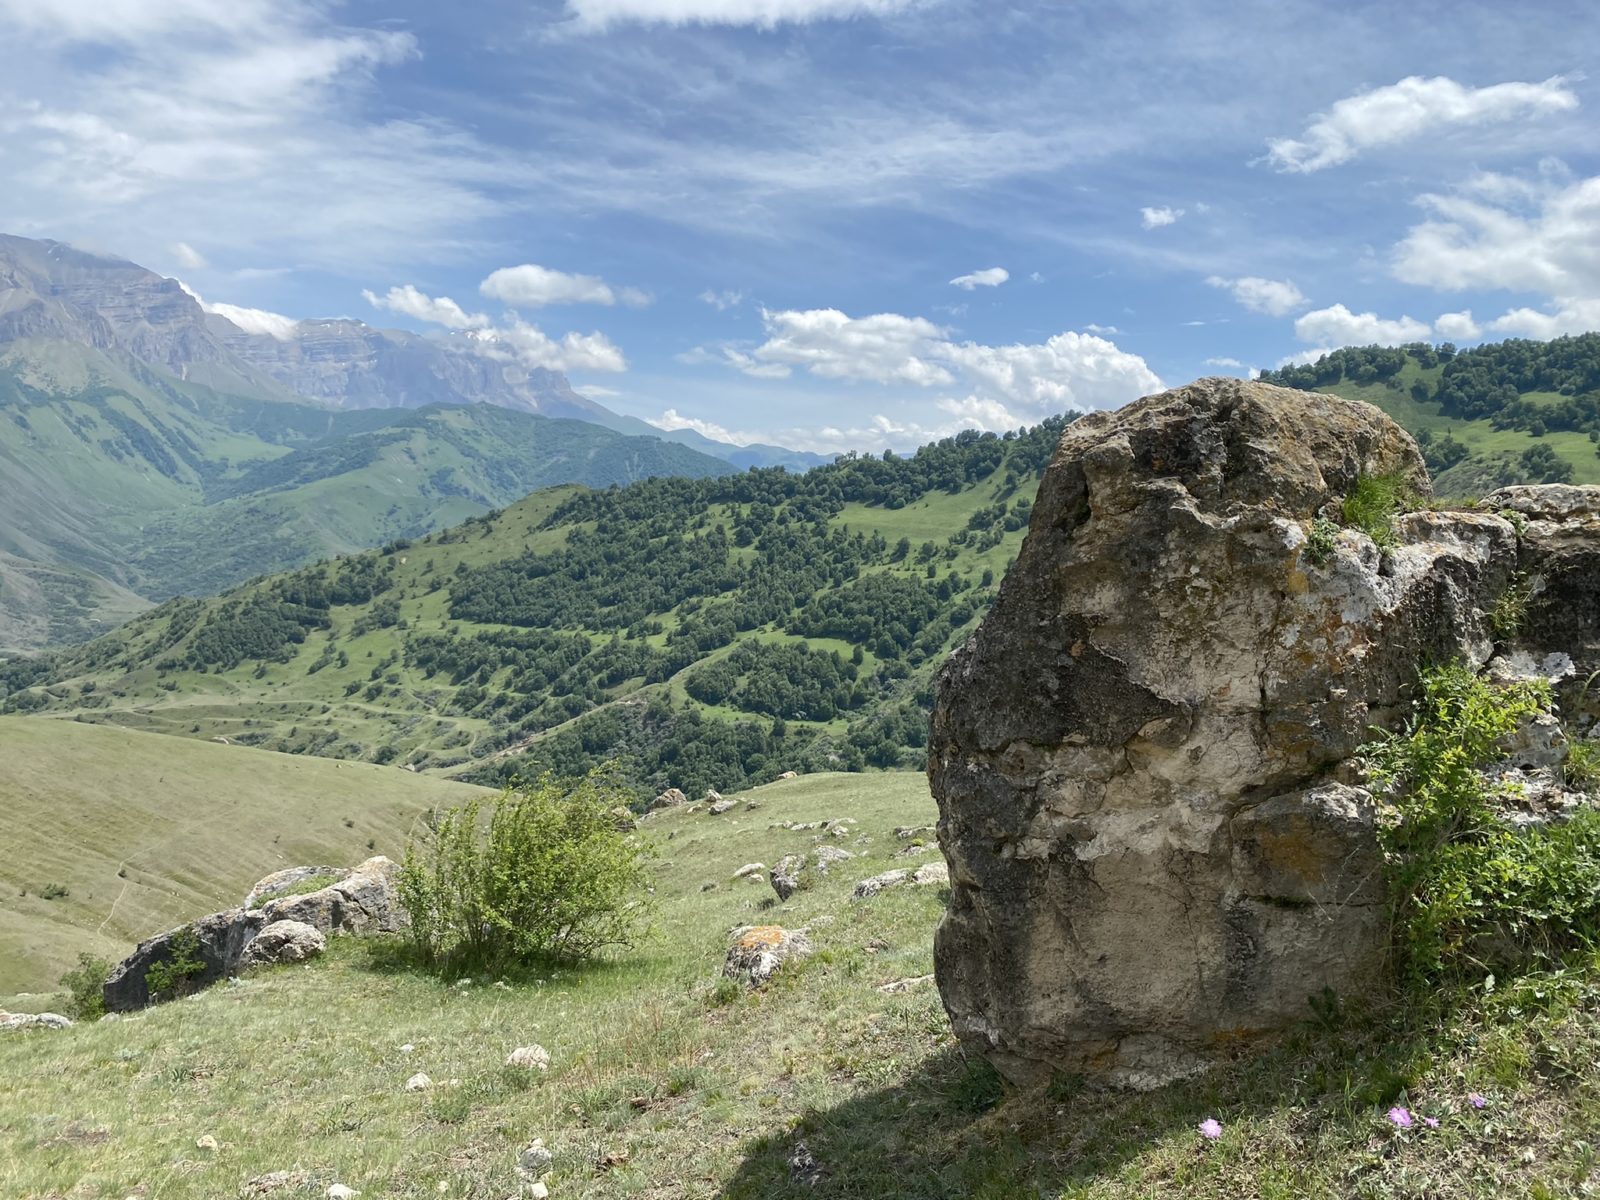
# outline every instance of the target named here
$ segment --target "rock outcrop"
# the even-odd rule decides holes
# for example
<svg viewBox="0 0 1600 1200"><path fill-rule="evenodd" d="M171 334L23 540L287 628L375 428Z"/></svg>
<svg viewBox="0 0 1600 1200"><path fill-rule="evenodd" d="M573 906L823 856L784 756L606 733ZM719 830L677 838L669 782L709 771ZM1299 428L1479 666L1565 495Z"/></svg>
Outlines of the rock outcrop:
<svg viewBox="0 0 1600 1200"><path fill-rule="evenodd" d="M741 980L754 989L763 986L789 961L811 955L813 947L805 930L789 930L776 926L742 927L734 932L733 940L725 960L723 974L727 978Z"/></svg>
<svg viewBox="0 0 1600 1200"><path fill-rule="evenodd" d="M263 966L302 962L322 954L326 948L326 937L319 929L305 922L294 920L279 920L267 925L247 943L241 955L238 970L244 971Z"/></svg>
<svg viewBox="0 0 1600 1200"><path fill-rule="evenodd" d="M1397 720L1420 662L1462 659L1482 667L1498 649L1488 613L1511 586L1532 589L1517 649L1600 657L1600 539L1594 534L1600 489L1511 489L1477 512L1412 511L1396 518L1387 550L1362 531L1328 526L1361 476L1389 476L1424 498L1430 486L1414 442L1372 405L1231 379L1212 379L1077 420L1065 432L1041 486L1025 543L980 631L947 664L939 678L929 768L953 890L936 942L937 981L958 1035L1016 1081L1040 1080L1058 1069L1146 1087L1203 1067L1218 1052L1303 1019L1309 994L1380 988L1386 977L1386 919L1372 803L1348 760L1373 727Z"/></svg>
<svg viewBox="0 0 1600 1200"><path fill-rule="evenodd" d="M186 960L194 964L184 981L186 988L200 988L238 972L246 963L247 948L272 925L286 923L304 925L323 937L339 934L396 932L407 926L396 888L397 864L379 855L346 872L335 868L297 868L271 874L253 887L244 906L211 914L140 943L133 953L115 968L102 987L106 1007L111 1013L141 1009L153 1000L146 977L154 966ZM331 871L344 876L326 887L305 894L262 899L306 879ZM272 946L262 948L262 961L281 961L266 955L285 949L276 938ZM306 944L303 936L287 941Z"/></svg>

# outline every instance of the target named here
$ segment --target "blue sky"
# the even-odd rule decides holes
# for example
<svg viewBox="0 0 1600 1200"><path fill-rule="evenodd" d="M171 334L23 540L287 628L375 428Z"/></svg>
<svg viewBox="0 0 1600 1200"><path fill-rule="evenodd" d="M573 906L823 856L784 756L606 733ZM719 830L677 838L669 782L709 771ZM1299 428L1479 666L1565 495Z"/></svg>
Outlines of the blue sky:
<svg viewBox="0 0 1600 1200"><path fill-rule="evenodd" d="M1600 327L1600 87L1583 72L1600 54L1592 2L1358 4L1142 0L1111 5L955 0L533 0L453 4L307 0L0 0L0 230L117 252L182 280L210 304L269 331L286 319L338 315L453 337L561 370L609 407L657 422L826 450L904 448L967 425L1009 428L1069 407L1108 407L1206 373L1241 373L1341 344L1545 336Z"/></svg>

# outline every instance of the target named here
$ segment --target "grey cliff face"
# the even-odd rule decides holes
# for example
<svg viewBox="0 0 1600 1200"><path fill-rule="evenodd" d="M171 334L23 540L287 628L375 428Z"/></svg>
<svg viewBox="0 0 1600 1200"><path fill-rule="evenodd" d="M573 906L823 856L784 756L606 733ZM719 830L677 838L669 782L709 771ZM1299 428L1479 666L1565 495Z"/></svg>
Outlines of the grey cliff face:
<svg viewBox="0 0 1600 1200"><path fill-rule="evenodd" d="M1306 1018L1308 996L1328 987L1347 994L1384 986L1387 924L1371 802L1348 759L1360 744L1402 712L1419 662L1460 658L1482 667L1497 649L1486 615L1503 590L1533 570L1539 579L1524 640L1596 657L1600 537L1576 535L1571 515L1517 523L1489 512L1412 512L1397 520L1397 545L1384 554L1361 532L1343 529L1325 562L1309 561L1306 537L1319 510L1338 503L1361 475L1400 475L1426 497L1427 474L1412 439L1372 405L1231 379L1208 379L1069 426L1041 486L1027 539L980 631L946 665L939 680L929 766L953 894L935 943L938 984L959 1036L1019 1082L1066 1070L1147 1087L1200 1068L1219 1052Z"/></svg>

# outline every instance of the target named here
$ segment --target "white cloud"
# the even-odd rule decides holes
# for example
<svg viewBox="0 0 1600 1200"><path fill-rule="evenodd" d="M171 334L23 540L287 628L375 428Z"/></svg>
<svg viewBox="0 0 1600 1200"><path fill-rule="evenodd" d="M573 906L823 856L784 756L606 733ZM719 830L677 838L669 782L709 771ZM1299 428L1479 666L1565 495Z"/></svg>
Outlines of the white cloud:
<svg viewBox="0 0 1600 1200"><path fill-rule="evenodd" d="M1410 342L1426 340L1432 332L1432 326L1407 316L1396 319L1384 319L1371 312L1354 313L1341 303L1307 313L1297 320L1294 327L1296 335L1301 341L1314 343L1324 350L1347 346L1383 345L1390 346Z"/></svg>
<svg viewBox="0 0 1600 1200"><path fill-rule="evenodd" d="M713 422L680 414L675 408L668 408L658 417L648 422L665 431L691 430L713 440L743 446L762 441L762 436L758 434L732 430Z"/></svg>
<svg viewBox="0 0 1600 1200"><path fill-rule="evenodd" d="M599 331L588 334L568 333L558 340L552 339L537 327L514 317L505 327L475 330L466 333L480 351L491 357L509 358L529 367L539 367L559 371L587 371L618 373L628 370L622 351Z"/></svg>
<svg viewBox="0 0 1600 1200"><path fill-rule="evenodd" d="M197 270L206 268L208 263L204 256L187 243L181 241L172 245L172 252L179 265L186 270Z"/></svg>
<svg viewBox="0 0 1600 1200"><path fill-rule="evenodd" d="M969 291L977 287L996 287L1008 281L1011 275L1004 267L991 267L959 276L948 281L951 285Z"/></svg>
<svg viewBox="0 0 1600 1200"><path fill-rule="evenodd" d="M297 319L269 311L220 303L212 304L200 301L205 311L225 318L247 333L267 335L281 341L292 340L298 323Z"/></svg>
<svg viewBox="0 0 1600 1200"><path fill-rule="evenodd" d="M1434 327L1439 335L1454 342L1471 341L1481 336L1482 330L1474 319L1470 310L1465 310L1460 312L1442 314L1434 323Z"/></svg>
<svg viewBox="0 0 1600 1200"><path fill-rule="evenodd" d="M1161 207L1144 207L1140 208L1141 222L1144 229L1150 230L1174 224L1186 214L1183 208Z"/></svg>
<svg viewBox="0 0 1600 1200"><path fill-rule="evenodd" d="M668 24L746 25L769 29L781 23L804 23L818 20L893 15L913 7L920 0L568 0L567 9L581 28L602 29L617 23Z"/></svg>
<svg viewBox="0 0 1600 1200"><path fill-rule="evenodd" d="M1349 161L1367 150L1413 140L1449 127L1486 125L1521 118L1569 111L1578 107L1578 98L1559 76L1538 83L1510 82L1472 89L1445 77L1414 77L1342 99L1314 118L1298 138L1269 139L1268 160L1282 172L1309 173Z"/></svg>
<svg viewBox="0 0 1600 1200"><path fill-rule="evenodd" d="M452 299L445 297L431 298L412 285L392 286L385 295L379 296L368 290L363 290L362 295L372 307L389 310L421 321L440 325L453 330L482 329L491 325L490 318L484 314L468 314Z"/></svg>
<svg viewBox="0 0 1600 1200"><path fill-rule="evenodd" d="M1205 281L1211 286L1228 290L1239 304L1252 311L1276 317L1283 317L1305 305L1308 299L1291 280L1274 280L1258 277L1226 278L1212 275Z"/></svg>
<svg viewBox="0 0 1600 1200"><path fill-rule="evenodd" d="M986 416L992 427L1007 428L1063 409L1114 408L1162 385L1141 357L1127 353L1102 337L1068 330L1037 344L990 345L950 341L947 330L923 318L884 313L856 319L834 309L763 312L769 338L749 353L724 349L726 360L745 373L756 374L764 367L798 368L824 378L929 388L964 384L971 392L964 400L940 400L946 411Z"/></svg>
<svg viewBox="0 0 1600 1200"><path fill-rule="evenodd" d="M1572 300L1557 306L1551 311L1543 311L1527 307L1514 308L1490 322L1488 328L1498 333L1544 340L1562 336L1600 330L1600 300Z"/></svg>
<svg viewBox="0 0 1600 1200"><path fill-rule="evenodd" d="M1204 360L1204 365L1230 369L1245 369L1245 364L1241 361L1231 357L1213 357Z"/></svg>
<svg viewBox="0 0 1600 1200"><path fill-rule="evenodd" d="M1111 336L1120 334L1120 329L1113 325L1103 325L1095 323L1089 323L1083 327L1089 333L1102 336Z"/></svg>
<svg viewBox="0 0 1600 1200"><path fill-rule="evenodd" d="M743 291L729 289L720 291L708 289L700 294L698 298L704 303L713 307L719 311L724 311L741 305L746 297Z"/></svg>
<svg viewBox="0 0 1600 1200"><path fill-rule="evenodd" d="M854 319L833 308L802 311L761 311L769 339L754 351L753 358L764 363L803 367L815 375L826 378L930 386L955 382L950 372L927 357L944 336L945 330L925 319L885 313Z"/></svg>
<svg viewBox="0 0 1600 1200"><path fill-rule="evenodd" d="M494 270L480 285L481 294L514 305L536 307L560 304L592 304L611 306L620 303L637 307L648 304L650 297L636 288L614 288L599 277L581 274L571 274L533 264L522 265Z"/></svg>

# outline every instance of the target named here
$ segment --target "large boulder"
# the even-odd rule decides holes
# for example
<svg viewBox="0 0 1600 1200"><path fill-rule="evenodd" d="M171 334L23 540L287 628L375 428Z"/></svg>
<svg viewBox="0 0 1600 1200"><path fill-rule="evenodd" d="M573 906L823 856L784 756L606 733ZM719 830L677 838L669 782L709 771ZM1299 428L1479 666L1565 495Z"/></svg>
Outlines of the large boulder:
<svg viewBox="0 0 1600 1200"><path fill-rule="evenodd" d="M1399 518L1387 552L1361 531L1322 526L1362 476L1395 476L1421 498L1430 494L1425 468L1411 438L1375 406L1233 379L1210 379L1069 425L1043 479L1025 543L980 631L947 662L939 678L928 767L951 876L951 903L936 936L937 981L958 1035L1018 1082L1078 1071L1132 1086L1150 1086L1203 1067L1216 1054L1307 1017L1307 997L1328 988L1349 995L1384 986L1387 926L1372 802L1348 761L1373 728L1398 719L1419 662L1464 659L1481 666L1496 649L1487 613L1521 571L1517 524L1491 513L1414 511Z"/></svg>
<svg viewBox="0 0 1600 1200"><path fill-rule="evenodd" d="M379 855L348 871L332 868L296 868L269 876L253 888L248 898L258 903L214 913L141 942L131 955L115 968L101 989L108 1012L134 1011L160 997L152 996L147 979L152 968L185 960L193 965L182 986L193 991L239 972L251 942L271 925L287 922L303 924L324 937L337 934L397 932L408 923L397 892L398 865ZM331 871L344 876L327 886L311 893L260 900L299 881Z"/></svg>

